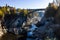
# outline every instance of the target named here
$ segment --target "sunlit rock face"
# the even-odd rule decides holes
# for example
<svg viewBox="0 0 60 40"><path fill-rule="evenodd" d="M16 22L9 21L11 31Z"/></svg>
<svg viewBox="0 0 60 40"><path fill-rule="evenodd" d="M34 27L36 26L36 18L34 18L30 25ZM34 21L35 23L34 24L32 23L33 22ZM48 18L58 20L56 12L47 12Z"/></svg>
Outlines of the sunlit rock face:
<svg viewBox="0 0 60 40"><path fill-rule="evenodd" d="M14 34L10 33L7 33L3 34L3 35L0 39L1 40L17 40L17 36Z"/></svg>
<svg viewBox="0 0 60 40"><path fill-rule="evenodd" d="M1 26L1 20L0 22L0 38L3 34Z"/></svg>
<svg viewBox="0 0 60 40"><path fill-rule="evenodd" d="M31 21L34 25L35 24L39 21L41 21L41 17L36 17L35 15L35 17L31 19Z"/></svg>
<svg viewBox="0 0 60 40"><path fill-rule="evenodd" d="M0 38L5 32L6 34L6 29L2 29L1 24L1 20L0 22Z"/></svg>
<svg viewBox="0 0 60 40"><path fill-rule="evenodd" d="M2 29L0 27L0 38L3 34Z"/></svg>
<svg viewBox="0 0 60 40"><path fill-rule="evenodd" d="M35 12L31 14L33 15L31 16L27 19L27 23L30 24L30 23L35 24L39 21L41 21L42 16L41 18L39 12Z"/></svg>

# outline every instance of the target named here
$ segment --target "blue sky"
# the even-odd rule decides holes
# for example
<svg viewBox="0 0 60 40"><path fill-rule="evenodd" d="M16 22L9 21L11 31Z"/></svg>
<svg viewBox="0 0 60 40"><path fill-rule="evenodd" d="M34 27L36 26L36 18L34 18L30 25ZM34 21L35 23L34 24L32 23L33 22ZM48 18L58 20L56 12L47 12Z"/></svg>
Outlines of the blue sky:
<svg viewBox="0 0 60 40"><path fill-rule="evenodd" d="M28 8L29 10L29 8L33 9L40 8L46 8L47 7L49 2L51 3L53 0L0 0L0 6L5 6L7 4L14 7L19 8L26 8L24 9Z"/></svg>

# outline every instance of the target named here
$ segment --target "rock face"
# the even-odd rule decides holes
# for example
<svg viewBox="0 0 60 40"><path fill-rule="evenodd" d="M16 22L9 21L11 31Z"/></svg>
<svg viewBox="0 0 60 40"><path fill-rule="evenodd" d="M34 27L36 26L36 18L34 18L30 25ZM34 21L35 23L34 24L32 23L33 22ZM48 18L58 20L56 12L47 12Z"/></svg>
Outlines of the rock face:
<svg viewBox="0 0 60 40"><path fill-rule="evenodd" d="M0 38L3 34L2 29L0 26Z"/></svg>
<svg viewBox="0 0 60 40"><path fill-rule="evenodd" d="M16 35L9 33L7 33L3 35L0 39L1 40L17 40L16 37L17 39Z"/></svg>
<svg viewBox="0 0 60 40"><path fill-rule="evenodd" d="M1 20L0 22L0 38L3 34L3 31L1 30L3 30L1 26Z"/></svg>

